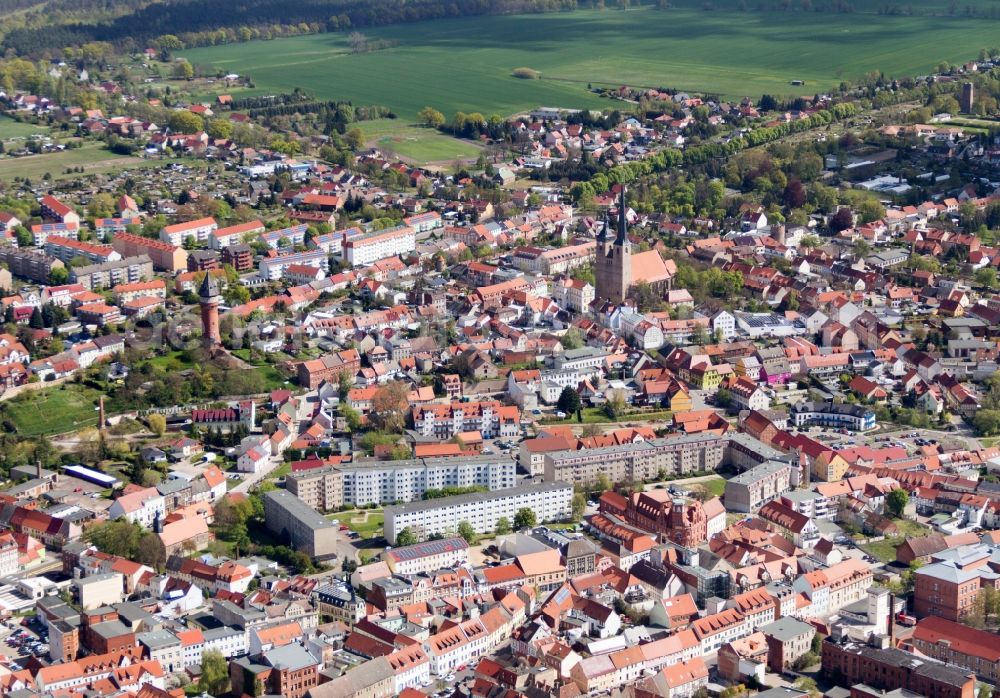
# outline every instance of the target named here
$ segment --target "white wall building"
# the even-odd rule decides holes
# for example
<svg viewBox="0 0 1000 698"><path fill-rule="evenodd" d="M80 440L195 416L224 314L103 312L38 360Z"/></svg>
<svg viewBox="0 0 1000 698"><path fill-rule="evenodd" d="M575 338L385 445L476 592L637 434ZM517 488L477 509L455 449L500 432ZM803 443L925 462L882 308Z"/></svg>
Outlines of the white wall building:
<svg viewBox="0 0 1000 698"><path fill-rule="evenodd" d="M533 484L485 493L475 493L386 507L384 529L386 539L392 543L403 528L410 528L421 541L434 534L456 531L459 522L467 521L477 533L495 532L497 520L504 517L512 522L518 510L528 508L534 512L538 522L562 520L570 516L573 488L570 484L559 482Z"/></svg>

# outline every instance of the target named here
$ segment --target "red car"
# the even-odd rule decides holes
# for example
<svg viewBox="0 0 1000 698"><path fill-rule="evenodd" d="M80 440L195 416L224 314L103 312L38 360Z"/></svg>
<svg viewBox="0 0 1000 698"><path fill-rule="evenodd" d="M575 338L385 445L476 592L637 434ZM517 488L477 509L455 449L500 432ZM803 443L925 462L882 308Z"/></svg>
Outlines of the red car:
<svg viewBox="0 0 1000 698"><path fill-rule="evenodd" d="M907 615L901 612L897 614L896 619L899 624L908 627L915 626L917 621L915 617Z"/></svg>

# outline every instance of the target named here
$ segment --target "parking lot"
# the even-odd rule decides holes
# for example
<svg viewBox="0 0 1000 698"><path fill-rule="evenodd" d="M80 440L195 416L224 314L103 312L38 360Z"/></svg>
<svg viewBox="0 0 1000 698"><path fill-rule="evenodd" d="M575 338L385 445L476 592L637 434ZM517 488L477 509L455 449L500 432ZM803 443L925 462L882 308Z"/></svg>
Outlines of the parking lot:
<svg viewBox="0 0 1000 698"><path fill-rule="evenodd" d="M48 655L48 635L45 626L37 616L32 616L27 618L20 619L16 617L3 622L2 631L7 634L3 639L3 645L0 650L4 655L12 658L29 656L42 657Z"/></svg>

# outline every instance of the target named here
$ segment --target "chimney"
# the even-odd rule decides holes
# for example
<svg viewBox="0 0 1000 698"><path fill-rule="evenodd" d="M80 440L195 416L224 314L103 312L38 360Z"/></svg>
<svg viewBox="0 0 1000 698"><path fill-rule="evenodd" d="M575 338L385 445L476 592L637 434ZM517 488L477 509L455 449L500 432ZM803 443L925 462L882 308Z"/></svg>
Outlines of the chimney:
<svg viewBox="0 0 1000 698"><path fill-rule="evenodd" d="M36 478L41 479L42 475L42 467L41 462L40 460L36 460Z"/></svg>
<svg viewBox="0 0 1000 698"><path fill-rule="evenodd" d="M105 427L105 416L104 397L102 394L99 399L99 431L103 431Z"/></svg>

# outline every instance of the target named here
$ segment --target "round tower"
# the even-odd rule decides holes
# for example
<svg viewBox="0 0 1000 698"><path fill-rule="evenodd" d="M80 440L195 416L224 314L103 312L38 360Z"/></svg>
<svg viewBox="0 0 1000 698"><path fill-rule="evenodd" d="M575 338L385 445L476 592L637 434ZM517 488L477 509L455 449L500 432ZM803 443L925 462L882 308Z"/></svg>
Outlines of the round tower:
<svg viewBox="0 0 1000 698"><path fill-rule="evenodd" d="M218 285L211 272L207 271L199 289L199 302L201 311L202 329L202 343L209 347L215 346L221 343L218 307L221 301Z"/></svg>

